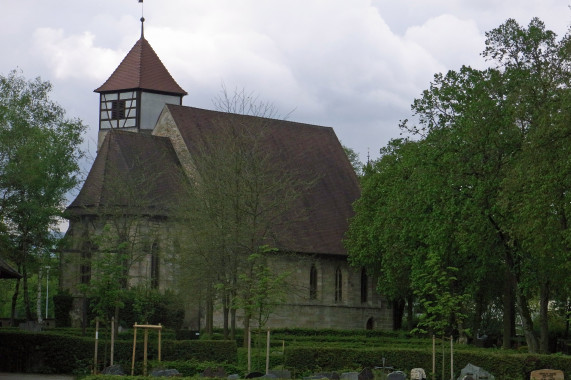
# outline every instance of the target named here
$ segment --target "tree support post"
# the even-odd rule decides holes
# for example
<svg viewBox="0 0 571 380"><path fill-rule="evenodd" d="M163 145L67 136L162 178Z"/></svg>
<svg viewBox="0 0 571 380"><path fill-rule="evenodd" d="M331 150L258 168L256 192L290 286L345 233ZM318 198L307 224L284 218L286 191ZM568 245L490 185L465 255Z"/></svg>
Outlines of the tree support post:
<svg viewBox="0 0 571 380"><path fill-rule="evenodd" d="M265 373L266 375L269 374L269 370L270 354L270 330L268 327L267 334L266 355L266 362Z"/></svg>
<svg viewBox="0 0 571 380"><path fill-rule="evenodd" d="M135 358L136 346L136 342L137 328L141 328L144 329L144 376L148 375L147 374L147 369L148 335L148 330L153 329L158 330L158 361L161 362L161 334L162 326L161 324L157 325L138 325L136 322L133 327L134 327L134 334L133 351L132 362L131 375L134 375Z"/></svg>
<svg viewBox="0 0 571 380"><path fill-rule="evenodd" d="M453 337L451 334L450 339L450 379L453 380L454 378L454 374L453 355Z"/></svg>
<svg viewBox="0 0 571 380"><path fill-rule="evenodd" d="M98 372L97 364L98 356L98 341L99 319L100 318L96 317L96 321L95 338L94 360L93 369L93 374L97 374Z"/></svg>

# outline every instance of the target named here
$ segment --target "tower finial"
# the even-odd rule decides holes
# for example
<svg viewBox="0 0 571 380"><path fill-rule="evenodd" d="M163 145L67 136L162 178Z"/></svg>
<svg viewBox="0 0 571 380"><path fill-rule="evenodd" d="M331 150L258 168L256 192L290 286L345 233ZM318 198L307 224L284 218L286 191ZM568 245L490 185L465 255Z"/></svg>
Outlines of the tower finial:
<svg viewBox="0 0 571 380"><path fill-rule="evenodd" d="M143 0L138 0L138 1L141 5L141 19L140 17L141 25L141 38L144 38L144 22L145 20L144 15L144 11Z"/></svg>

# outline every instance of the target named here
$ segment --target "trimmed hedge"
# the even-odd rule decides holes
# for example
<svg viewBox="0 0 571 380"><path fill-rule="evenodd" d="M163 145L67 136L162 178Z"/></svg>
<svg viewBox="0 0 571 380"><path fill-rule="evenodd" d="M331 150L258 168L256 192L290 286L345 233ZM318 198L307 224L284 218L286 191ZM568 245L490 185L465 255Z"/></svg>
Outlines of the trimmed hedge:
<svg viewBox="0 0 571 380"><path fill-rule="evenodd" d="M13 372L58 373L66 374L83 373L92 365L94 354L94 338L64 336L47 333L37 333L0 331L0 371ZM162 340L161 359L169 361L186 361L192 359L199 361L207 361L223 363L237 363L237 347L235 341L212 341L200 340L184 341ZM115 341L114 358L116 362L130 363L132 359L133 342L126 340ZM100 339L98 345L98 356L99 368L103 367L103 360L109 357L109 342ZM148 360L158 360L157 339L149 339L148 348ZM143 359L143 334L138 334L136 350L136 361L140 363Z"/></svg>
<svg viewBox="0 0 571 380"><path fill-rule="evenodd" d="M284 362L286 368L297 374L307 374L312 372L329 371L337 371L351 369L355 370L366 367L373 368L377 366L381 366L385 357L385 365L407 372L412 368L419 367L424 368L428 374L432 369L432 352L426 349L392 348L357 349L351 348L313 348L299 347L297 348L286 348ZM537 369L550 368L559 369L566 373L571 375L571 357L562 355L507 354L502 352L492 351L456 350L454 356L455 378L459 376L460 370L469 363L479 366L493 374L497 379L508 380L529 380L529 372ZM442 352L437 349L436 360L436 378L440 378L442 366ZM445 355L445 374L449 375L449 351Z"/></svg>

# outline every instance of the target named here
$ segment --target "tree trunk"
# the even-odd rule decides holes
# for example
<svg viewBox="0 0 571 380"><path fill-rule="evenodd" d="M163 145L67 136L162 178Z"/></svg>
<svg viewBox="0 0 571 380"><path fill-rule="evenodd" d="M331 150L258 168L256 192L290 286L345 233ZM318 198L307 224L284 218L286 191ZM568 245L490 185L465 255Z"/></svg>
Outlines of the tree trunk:
<svg viewBox="0 0 571 380"><path fill-rule="evenodd" d="M84 294L82 301L82 336L86 336L87 323L88 315L88 300L86 296Z"/></svg>
<svg viewBox="0 0 571 380"><path fill-rule="evenodd" d="M118 329L119 325L118 321L120 320L119 317L120 309L118 305L116 305L114 311L114 321L117 321L115 322L113 327L115 336L118 336ZM141 321L141 323L146 323L149 321Z"/></svg>
<svg viewBox="0 0 571 380"><path fill-rule="evenodd" d="M516 289L517 299L517 304L518 308L522 321L522 325L524 332L529 353L538 353L538 341L536 336L533 330L533 325L531 315L528 304L527 299L520 289Z"/></svg>
<svg viewBox="0 0 571 380"><path fill-rule="evenodd" d="M505 275L506 281L504 282L503 301L503 336L502 349L510 349L512 346L512 341L513 337L512 332L512 327L514 324L515 319L514 312L514 299L513 284L515 281L511 272L508 267Z"/></svg>
<svg viewBox="0 0 571 380"><path fill-rule="evenodd" d="M36 309L37 321L40 325L42 322L42 296L41 298L42 290L41 282L42 278L42 269L40 268L38 275L37 288L36 305Z"/></svg>
<svg viewBox="0 0 571 380"><path fill-rule="evenodd" d="M567 302L566 318L565 331L564 337L567 338L569 337L570 324L571 316L571 300L568 299Z"/></svg>
<svg viewBox="0 0 571 380"><path fill-rule="evenodd" d="M404 313L405 304L405 300L401 298L397 300L392 302L393 303L392 307L393 321L393 329L394 331L399 330L402 328L402 320Z"/></svg>
<svg viewBox="0 0 571 380"><path fill-rule="evenodd" d="M236 336L236 309L233 307L232 307L230 312L231 318L231 329L230 338L231 340L235 340Z"/></svg>
<svg viewBox="0 0 571 380"><path fill-rule="evenodd" d="M549 341L548 318L548 307L550 290L548 281L543 281L541 285L540 294L540 353L545 354L549 353Z"/></svg>
<svg viewBox="0 0 571 380"><path fill-rule="evenodd" d="M250 329L250 323L251 315L247 314L245 314L244 319L244 330L243 347L246 348L248 347L248 332Z"/></svg>
<svg viewBox="0 0 571 380"><path fill-rule="evenodd" d="M209 298L206 302L206 313L205 318L206 316L205 325L205 331L207 335L211 337L213 333L213 313L214 309L213 304L213 300Z"/></svg>
<svg viewBox="0 0 571 380"><path fill-rule="evenodd" d="M484 297L481 292L478 292L476 296L475 308L472 320L472 338L475 340L479 336L485 332L481 330L482 326L482 316L484 308Z"/></svg>
<svg viewBox="0 0 571 380"><path fill-rule="evenodd" d="M20 286L20 279L17 279L15 288L14 293L12 297L11 310L10 321L10 325L15 328L15 317L17 302Z"/></svg>
<svg viewBox="0 0 571 380"><path fill-rule="evenodd" d="M407 330L410 331L414 328L414 319L413 321L414 315L414 311L413 304L414 298L412 294L408 296L407 305Z"/></svg>
<svg viewBox="0 0 571 380"><path fill-rule="evenodd" d="M26 317L27 321L33 321L34 319L32 315L30 303L29 291L28 286L28 277L27 268L25 264L23 267L23 294L25 307Z"/></svg>
<svg viewBox="0 0 571 380"><path fill-rule="evenodd" d="M223 333L224 339L228 339L229 337L229 310L230 312L229 305L229 297L226 291L223 296Z"/></svg>

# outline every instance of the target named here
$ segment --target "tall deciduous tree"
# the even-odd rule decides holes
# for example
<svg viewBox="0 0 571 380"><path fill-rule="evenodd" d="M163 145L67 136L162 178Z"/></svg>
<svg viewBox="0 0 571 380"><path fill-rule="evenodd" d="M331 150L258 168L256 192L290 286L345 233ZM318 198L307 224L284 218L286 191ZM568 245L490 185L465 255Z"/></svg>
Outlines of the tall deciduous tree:
<svg viewBox="0 0 571 380"><path fill-rule="evenodd" d="M216 132L203 136L203 142L196 142L196 149L192 158L196 170L193 178L189 178L188 195L182 197L180 220L184 222L184 234L178 239L181 246L181 268L193 267L200 270L184 271L182 278L184 285L199 280L203 290L206 309L206 331L212 327L214 304L219 299L223 311L225 334L234 334L237 308L244 312L244 328L248 329L253 316L253 305L260 305L260 294L256 290L262 278L256 278L256 270L262 268L267 255L277 254L272 251L277 224L285 224L284 215L292 216L294 203L313 183L302 182L294 169L284 167L275 157L278 152L270 152L265 144L269 136L271 119L276 114L273 106L260 102L244 92L236 92L230 96L225 92L216 102L217 108L222 111L212 127ZM266 302L279 302L277 298Z"/></svg>
<svg viewBox="0 0 571 380"><path fill-rule="evenodd" d="M509 170L504 181L504 191L501 211L509 217L509 225L505 229L519 249L519 255L515 258L513 271L518 279L518 296L535 295L539 298L540 331L539 348L541 352L548 352L548 306L554 296L568 297L569 294L556 293L556 289L568 289L568 271L571 251L570 234L568 223L571 207L569 190L571 186L571 166L569 159L571 136L570 110L571 104L571 43L569 35L558 41L554 32L545 29L544 23L535 18L525 29L512 19L488 33L484 56L492 60L503 76L508 92L508 97L522 141L521 147L509 163ZM526 332L528 344L536 346L531 327Z"/></svg>
<svg viewBox="0 0 571 380"><path fill-rule="evenodd" d="M27 318L32 321L32 316L28 286L28 279L42 259L35 256L32 252L45 252L54 243L50 232L54 229L64 208L66 193L79 183L79 169L78 162L82 155L79 148L85 127L80 120L73 120L66 118L63 108L50 99L51 84L40 79L28 80L15 70L6 75L0 77L0 221L3 225L3 233L7 234L11 243L12 259L23 275L23 289ZM12 314L13 318L19 291L19 282L13 297Z"/></svg>
<svg viewBox="0 0 571 380"><path fill-rule="evenodd" d="M416 141L391 145L364 180L363 196L356 206L357 214L352 224L347 244L351 255L358 264L377 263L388 266L384 260L392 251L404 258L393 272L410 271L410 289L423 304L430 326L442 330L442 321L451 329L463 329L465 312L459 305L475 310L471 328L477 331L483 311L501 296L504 304L504 346L509 347L514 329L513 304L517 305L530 351L547 350L547 313L554 282L565 283L569 257L569 231L568 226L570 177L568 148L571 136L569 119L570 49L569 35L559 41L537 18L524 29L512 19L487 34L485 56L497 65L483 72L468 67L435 76L433 83L412 106L419 125L403 122L401 127L415 136ZM540 348L532 326L530 297L540 300L541 331ZM406 232L406 242L419 241L419 247L408 251L402 244L393 244ZM371 226L363 228L362 213L369 215ZM384 279L379 284L382 291L391 290ZM373 205L373 210L362 211L367 207L359 203ZM374 188L366 184L378 182ZM411 200L402 200L402 193ZM467 295L473 302L466 302Z"/></svg>

